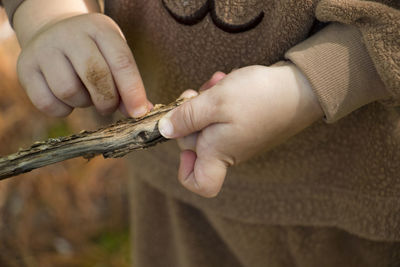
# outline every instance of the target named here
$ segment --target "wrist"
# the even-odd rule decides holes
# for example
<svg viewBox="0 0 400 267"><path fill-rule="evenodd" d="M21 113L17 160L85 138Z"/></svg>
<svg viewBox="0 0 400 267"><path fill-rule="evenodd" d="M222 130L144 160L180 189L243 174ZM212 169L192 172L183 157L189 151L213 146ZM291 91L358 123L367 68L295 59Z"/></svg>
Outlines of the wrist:
<svg viewBox="0 0 400 267"><path fill-rule="evenodd" d="M82 14L100 11L99 6L96 0L67 0L69 1L61 0L25 0L16 11L14 15L14 28L21 46L22 48L27 43L39 32L44 28L57 22L63 19Z"/></svg>
<svg viewBox="0 0 400 267"><path fill-rule="evenodd" d="M283 77L281 81L286 93L287 101L291 102L288 112L292 119L291 127L294 132L298 132L307 127L316 121L323 118L324 113L308 79L300 70L297 66L290 62L285 62L285 64L280 66L278 64L277 68L282 68Z"/></svg>
<svg viewBox="0 0 400 267"><path fill-rule="evenodd" d="M323 110L319 102L317 97L312 88L311 84L308 79L301 71L297 66L291 63L289 66L294 74L294 78L298 85L299 94L302 100L305 112L309 115L310 118L316 120L322 118L324 114Z"/></svg>

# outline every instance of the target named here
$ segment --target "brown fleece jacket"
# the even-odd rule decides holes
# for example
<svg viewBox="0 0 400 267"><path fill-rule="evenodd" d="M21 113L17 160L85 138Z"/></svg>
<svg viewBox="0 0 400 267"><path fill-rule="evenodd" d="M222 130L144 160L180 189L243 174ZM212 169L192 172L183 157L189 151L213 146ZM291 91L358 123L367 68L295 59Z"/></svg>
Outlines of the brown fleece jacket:
<svg viewBox="0 0 400 267"><path fill-rule="evenodd" d="M256 64L269 65L285 58L295 63L309 79L325 113L327 121L332 123L318 122L281 145L229 170L222 192L216 199L204 199L184 190L177 182L178 149L174 143L170 142L150 150L132 155L135 175L166 194L177 198L207 212L218 213L230 220L251 223L316 226L333 226L364 237L376 240L400 240L400 116L398 110L375 102L380 101L394 105L400 102L400 14L398 1L324 0L274 0L270 1L208 0L191 1L175 0L115 0L106 2L106 13L116 20L123 30L132 49L142 74L149 97L155 103L166 103L176 98L186 88L197 88L217 70L228 72L235 68ZM310 37L309 33L316 18L330 24ZM12 13L21 1L3 0L12 19Z"/></svg>
<svg viewBox="0 0 400 267"><path fill-rule="evenodd" d="M345 60L340 54L332 52L338 49L336 40L344 38L352 43L352 46L342 47L350 50L346 53L359 53L360 47L354 47L357 42L359 46L365 45L377 71L385 85L386 89L390 94L390 100L383 101L388 104L398 105L400 89L400 32L399 28L400 14L399 10L400 2L396 1L386 1L388 5L366 1L337 0L329 1L323 0L317 6L315 14L319 20L327 22L334 21L349 25L356 25L361 32L363 37L362 43L356 40L358 36L346 29L339 29L334 33L326 34L322 45L321 38L312 38L290 50L288 57L298 65L309 78L315 88L324 88L320 90L316 89L316 93L319 98L328 120L332 122L346 115L355 109L380 98L375 92L366 90L365 85L367 81L371 83L378 82L375 77L360 76L359 72L344 79L347 74L352 74L352 70L343 68L343 64L337 64L338 69L332 70L335 66L326 67L324 63L319 63L315 57L319 57L333 63ZM325 75L336 75L336 79L330 79L332 83L327 83L327 79L320 79ZM342 91L338 88L345 88L348 83L352 83L352 89ZM366 67L372 66L365 66L363 62L358 62Z"/></svg>
<svg viewBox="0 0 400 267"><path fill-rule="evenodd" d="M290 225L270 225L258 223L246 223L219 215L210 211L199 210L178 200L161 193L140 179L132 179L132 211L134 249L133 266L148 267L273 267L382 267L394 267L400 265L400 242L391 242L373 241L361 238L334 227L309 227Z"/></svg>
<svg viewBox="0 0 400 267"><path fill-rule="evenodd" d="M186 191L177 183L178 149L174 143L167 143L150 150L131 155L134 175L169 195L188 203L204 211L242 222L285 225L334 226L355 234L375 240L400 240L400 174L400 136L399 132L400 116L396 109L382 106L377 100L396 102L399 82L399 61L397 41L400 37L400 13L394 1L383 4L366 1L210 1L214 4L202 10L205 1L199 1L194 5L183 6L181 1L120 1L106 2L106 13L113 17L122 28L132 48L142 74L150 99L155 102L169 102L187 88L197 88L217 70L228 72L234 68L256 64L269 65L286 58L294 62L308 77L325 113L328 124L321 121L277 147L230 169L221 193L216 199L204 199ZM310 37L309 33L316 17L331 24ZM259 13L263 11L263 18L257 22Z"/></svg>

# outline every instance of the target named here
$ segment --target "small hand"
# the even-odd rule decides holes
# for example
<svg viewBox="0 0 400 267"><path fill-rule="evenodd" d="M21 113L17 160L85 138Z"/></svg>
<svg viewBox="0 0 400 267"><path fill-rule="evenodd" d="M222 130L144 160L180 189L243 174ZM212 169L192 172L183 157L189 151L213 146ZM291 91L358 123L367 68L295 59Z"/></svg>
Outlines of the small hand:
<svg viewBox="0 0 400 267"><path fill-rule="evenodd" d="M177 139L178 146L179 146L182 151L187 150L195 151L196 143L198 135L198 132L196 132L191 134ZM212 75L213 76L198 89L200 93L211 88L215 85L226 76L226 74L222 72L217 72ZM198 94L199 93L195 91L190 89L185 91L185 92L181 94L180 98L187 99L197 96Z"/></svg>
<svg viewBox="0 0 400 267"><path fill-rule="evenodd" d="M183 185L190 190L205 197L215 197L221 189L228 167L246 160L260 152L265 151L283 142L322 117L323 113L315 96L307 80L297 68L291 64L277 67L251 66L236 70L229 74L208 90L189 100L179 107L167 114L159 123L160 132L167 138L185 138L180 141L182 149L178 174L178 178ZM184 146L181 141L187 139ZM198 132L197 138L192 134Z"/></svg>
<svg viewBox="0 0 400 267"><path fill-rule="evenodd" d="M85 107L93 104L100 114L108 114L113 112L119 105L121 110L135 117L143 115L152 107L147 99L142 81L132 54L118 26L109 17L95 13L74 16L54 22L49 23L41 28L29 41L23 42L23 48L18 63L18 76L30 99L37 108L51 116L66 116L76 107Z"/></svg>

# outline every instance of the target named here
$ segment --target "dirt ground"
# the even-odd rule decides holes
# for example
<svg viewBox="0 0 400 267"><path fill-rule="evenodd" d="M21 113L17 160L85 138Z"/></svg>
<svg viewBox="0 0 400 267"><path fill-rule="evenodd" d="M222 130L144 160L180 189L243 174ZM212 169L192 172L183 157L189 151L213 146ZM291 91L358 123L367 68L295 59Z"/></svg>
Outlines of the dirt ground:
<svg viewBox="0 0 400 267"><path fill-rule="evenodd" d="M127 182L126 163L122 160L104 159L99 156L89 161L82 159L76 159L53 165L16 177L0 181L0 267L19 266L38 266L42 267L53 266L129 266L129 244ZM32 142L85 130L96 129L99 125L109 122L110 118L100 118L90 109L74 111L72 115L65 119L51 119L37 111L28 100L18 83L15 71L16 62L19 49L15 37L7 24L4 12L0 11L0 156L15 152L21 147L28 147Z"/></svg>

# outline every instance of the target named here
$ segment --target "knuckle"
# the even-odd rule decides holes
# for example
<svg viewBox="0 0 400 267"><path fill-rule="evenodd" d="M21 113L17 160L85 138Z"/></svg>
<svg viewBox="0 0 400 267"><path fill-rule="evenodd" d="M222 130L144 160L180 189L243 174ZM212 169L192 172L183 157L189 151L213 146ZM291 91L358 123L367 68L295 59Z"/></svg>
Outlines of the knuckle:
<svg viewBox="0 0 400 267"><path fill-rule="evenodd" d="M62 87L59 91L58 95L60 99L65 100L70 100L77 96L79 92L79 89L75 86L67 86L63 88Z"/></svg>
<svg viewBox="0 0 400 267"><path fill-rule="evenodd" d="M115 101L110 101L104 102L100 104L96 105L96 107L100 114L107 115L112 113L117 109L119 102L118 100L113 100Z"/></svg>
<svg viewBox="0 0 400 267"><path fill-rule="evenodd" d="M195 130L196 128L196 121L195 114L193 106L190 102L188 102L183 105L182 106L182 111L183 117L182 121L184 125L185 128L189 130Z"/></svg>
<svg viewBox="0 0 400 267"><path fill-rule="evenodd" d="M209 102L210 100L208 107L209 107L207 111L209 115L213 117L217 120L220 121L220 120L224 120L225 115L230 113L231 112L227 112L227 103L226 98L222 96L219 94L215 94L211 97L209 97Z"/></svg>
<svg viewBox="0 0 400 267"><path fill-rule="evenodd" d="M42 65L54 59L59 53L58 49L54 46L53 45L49 45L50 41L44 40L45 41L39 40L32 42L32 47L31 51L33 60L39 65Z"/></svg>
<svg viewBox="0 0 400 267"><path fill-rule="evenodd" d="M122 71L133 71L133 67L135 63L133 59L129 54L123 53L121 52L120 54L115 57L114 63L114 67L115 71L119 72Z"/></svg>
<svg viewBox="0 0 400 267"><path fill-rule="evenodd" d="M52 100L48 98L39 98L35 100L33 100L34 105L41 111L45 113L53 113L56 109L56 105L55 101Z"/></svg>
<svg viewBox="0 0 400 267"><path fill-rule="evenodd" d="M212 198L216 197L219 193L219 189L211 186L204 186L199 192L200 195L206 198Z"/></svg>
<svg viewBox="0 0 400 267"><path fill-rule="evenodd" d="M92 19L90 20L96 22L93 24L98 25L103 22L107 23L115 23L113 19L112 19L108 16L101 13L91 13L87 15Z"/></svg>
<svg viewBox="0 0 400 267"><path fill-rule="evenodd" d="M234 121L235 117L235 113L232 110L232 106L233 102L228 98L230 97L225 97L222 95L217 95L217 94L212 98L211 99L211 108L210 113L211 111L211 116L215 116L216 120L220 122L230 122Z"/></svg>
<svg viewBox="0 0 400 267"><path fill-rule="evenodd" d="M140 81L132 79L131 85L129 85L126 83L120 86L119 88L122 90L131 97L132 97L131 101L135 103L140 103L144 101L145 101L145 92L142 84Z"/></svg>
<svg viewBox="0 0 400 267"><path fill-rule="evenodd" d="M190 135L180 138L177 139L177 142L179 147L183 152L183 150L187 150L196 151L196 148L197 134L190 134Z"/></svg>
<svg viewBox="0 0 400 267"><path fill-rule="evenodd" d="M221 188L221 185L218 179L214 179L213 177L208 176L203 172L198 172L194 175L198 177L193 178L197 181L196 182L198 187L196 189L197 193L202 196L208 198L212 198L216 197L219 193Z"/></svg>
<svg viewBox="0 0 400 267"><path fill-rule="evenodd" d="M213 97L211 97L209 98L210 104L209 106L212 108L211 112L213 113L217 113L221 111L223 106L224 106L225 102L225 98L218 94L214 94Z"/></svg>
<svg viewBox="0 0 400 267"><path fill-rule="evenodd" d="M221 163L216 163L217 165L211 166L213 165L208 165L206 169L198 170L196 174L197 178L196 180L199 188L199 192L203 197L210 198L216 197L220 192L223 184L225 175L224 172L225 167L221 166L223 165L217 166Z"/></svg>
<svg viewBox="0 0 400 267"><path fill-rule="evenodd" d="M37 59L48 58L49 55L48 50L49 46L48 45L49 41L49 37L45 34L43 36L43 34L39 36L38 37L38 38L34 40L33 41L30 45L30 49L31 49L33 54L35 55Z"/></svg>
<svg viewBox="0 0 400 267"><path fill-rule="evenodd" d="M110 17L104 14L98 13L93 13L88 16L91 16L93 19L91 21L96 23L93 23L93 26L96 32L96 35L103 36L105 36L103 34L105 30L110 30L114 31L116 30L120 32L120 29L117 23Z"/></svg>

